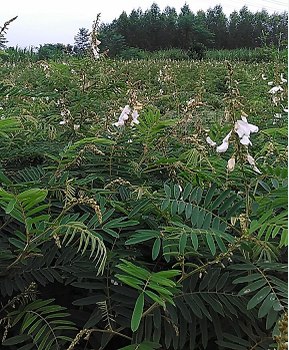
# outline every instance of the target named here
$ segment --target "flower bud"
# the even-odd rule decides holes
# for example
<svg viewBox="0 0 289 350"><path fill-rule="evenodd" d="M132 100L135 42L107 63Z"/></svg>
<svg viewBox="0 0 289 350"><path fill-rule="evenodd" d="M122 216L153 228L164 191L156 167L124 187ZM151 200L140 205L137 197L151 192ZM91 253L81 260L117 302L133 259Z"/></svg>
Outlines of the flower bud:
<svg viewBox="0 0 289 350"><path fill-rule="evenodd" d="M235 167L235 157L233 157L229 159L227 166L227 168L229 172L233 171Z"/></svg>

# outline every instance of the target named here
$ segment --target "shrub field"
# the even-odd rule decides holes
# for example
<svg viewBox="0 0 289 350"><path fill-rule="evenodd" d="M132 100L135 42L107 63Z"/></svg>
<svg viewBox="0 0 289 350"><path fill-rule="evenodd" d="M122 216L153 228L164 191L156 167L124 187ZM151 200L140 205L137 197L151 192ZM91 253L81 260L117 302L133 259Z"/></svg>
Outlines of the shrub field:
<svg viewBox="0 0 289 350"><path fill-rule="evenodd" d="M0 317L1 350L55 349L82 350L225 349L249 350L288 349L287 280L287 251L288 229L287 215L288 105L287 61L276 53L274 60L220 60L216 52L205 60L148 58L140 60L114 60L106 58L72 58L34 61L19 57L16 61L2 54L0 60Z"/></svg>

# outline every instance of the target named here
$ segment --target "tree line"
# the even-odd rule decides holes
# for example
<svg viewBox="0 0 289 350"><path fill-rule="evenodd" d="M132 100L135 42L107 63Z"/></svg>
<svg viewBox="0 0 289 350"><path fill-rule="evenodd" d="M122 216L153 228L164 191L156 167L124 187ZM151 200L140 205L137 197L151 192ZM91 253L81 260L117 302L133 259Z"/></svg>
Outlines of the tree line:
<svg viewBox="0 0 289 350"><path fill-rule="evenodd" d="M220 5L210 8L206 11L200 10L196 14L192 12L187 4L183 6L178 14L174 7L167 6L162 12L156 3L153 3L149 9L143 12L141 8L132 11L129 15L124 11L118 18L107 24L101 24L99 37L102 42L101 47L102 50L109 49L110 55L114 56L122 50L128 47L137 48L148 51L164 50L174 48L197 51L203 49L218 49L256 48L262 46L279 45L283 40L283 44L287 42L288 36L288 12L270 14L265 10L259 11L253 14L245 5L239 12L235 11L227 17Z"/></svg>

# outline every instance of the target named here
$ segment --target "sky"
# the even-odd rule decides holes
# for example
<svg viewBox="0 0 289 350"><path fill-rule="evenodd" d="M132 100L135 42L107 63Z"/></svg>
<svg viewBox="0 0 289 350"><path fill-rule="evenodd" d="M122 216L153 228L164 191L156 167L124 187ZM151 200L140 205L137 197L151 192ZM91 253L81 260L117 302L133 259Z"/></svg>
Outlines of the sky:
<svg viewBox="0 0 289 350"><path fill-rule="evenodd" d="M53 43L74 44L74 37L80 28L84 27L90 30L93 22L96 18L97 14L101 14L100 21L106 23L110 23L124 11L129 15L133 9L141 8L144 11L150 8L153 2L157 3L161 11L167 6L174 7L178 13L186 2L195 14L198 10L206 10L220 4L227 16L235 10L239 10L245 5L253 12L260 11L264 8L270 13L288 11L288 5L287 0L204 0L200 1L192 0L99 0L82 0L78 1L68 0L0 0L0 28L7 21L16 16L19 16L15 21L11 23L7 32L6 37L8 41L7 46L17 46L22 48L29 47L37 47L46 43Z"/></svg>

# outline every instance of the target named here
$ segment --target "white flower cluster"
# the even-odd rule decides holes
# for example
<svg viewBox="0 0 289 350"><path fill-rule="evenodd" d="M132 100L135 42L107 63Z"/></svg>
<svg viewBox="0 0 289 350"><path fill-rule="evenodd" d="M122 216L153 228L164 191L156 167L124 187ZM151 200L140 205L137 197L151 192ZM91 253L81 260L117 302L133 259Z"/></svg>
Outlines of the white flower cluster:
<svg viewBox="0 0 289 350"><path fill-rule="evenodd" d="M254 133L258 132L259 128L252 124L248 123L246 116L241 116L242 120L238 120L235 124L234 129L229 132L223 140L221 145L216 147L216 152L221 153L226 152L229 146L229 141L233 131L239 136L241 145L248 146L253 144L250 140L250 133ZM257 173L262 174L256 166L255 162L252 156L248 154L247 156L247 160L249 163ZM235 167L235 156L229 159L227 167L228 171L233 171ZM209 136L206 138L206 142L214 148L217 144Z"/></svg>
<svg viewBox="0 0 289 350"><path fill-rule="evenodd" d="M132 127L135 124L139 124L139 120L138 119L139 115L137 110L135 108L132 113L130 108L129 105L126 105L123 110L119 118L118 122L112 124L118 127L123 126L125 125L125 121L129 119L129 115L131 115L132 119L131 124Z"/></svg>
<svg viewBox="0 0 289 350"><path fill-rule="evenodd" d="M234 128L234 132L237 133L240 139L240 143L245 146L252 145L252 144L249 137L250 137L250 133L255 133L259 131L258 127L252 124L249 124L246 117L245 116L241 116L242 120L238 120L235 124ZM232 129L228 134L223 140L222 144L219 146L217 146L216 151L219 153L226 152L229 146L229 140L232 134ZM207 137L206 141L208 142L207 143L214 147L217 144L209 137Z"/></svg>
<svg viewBox="0 0 289 350"><path fill-rule="evenodd" d="M269 86L273 86L268 92L268 93L272 94L272 100L275 106L279 106L278 105L280 101L280 97L275 95L279 92L282 93L284 90L281 85L285 83L287 83L287 79L285 79L283 73L281 73L280 77L280 81L279 85L274 86L273 85L274 83L273 81L269 81L268 84ZM263 74L262 73L262 78L263 80L267 80L267 77ZM286 108L284 108L284 110L287 114L286 109Z"/></svg>

